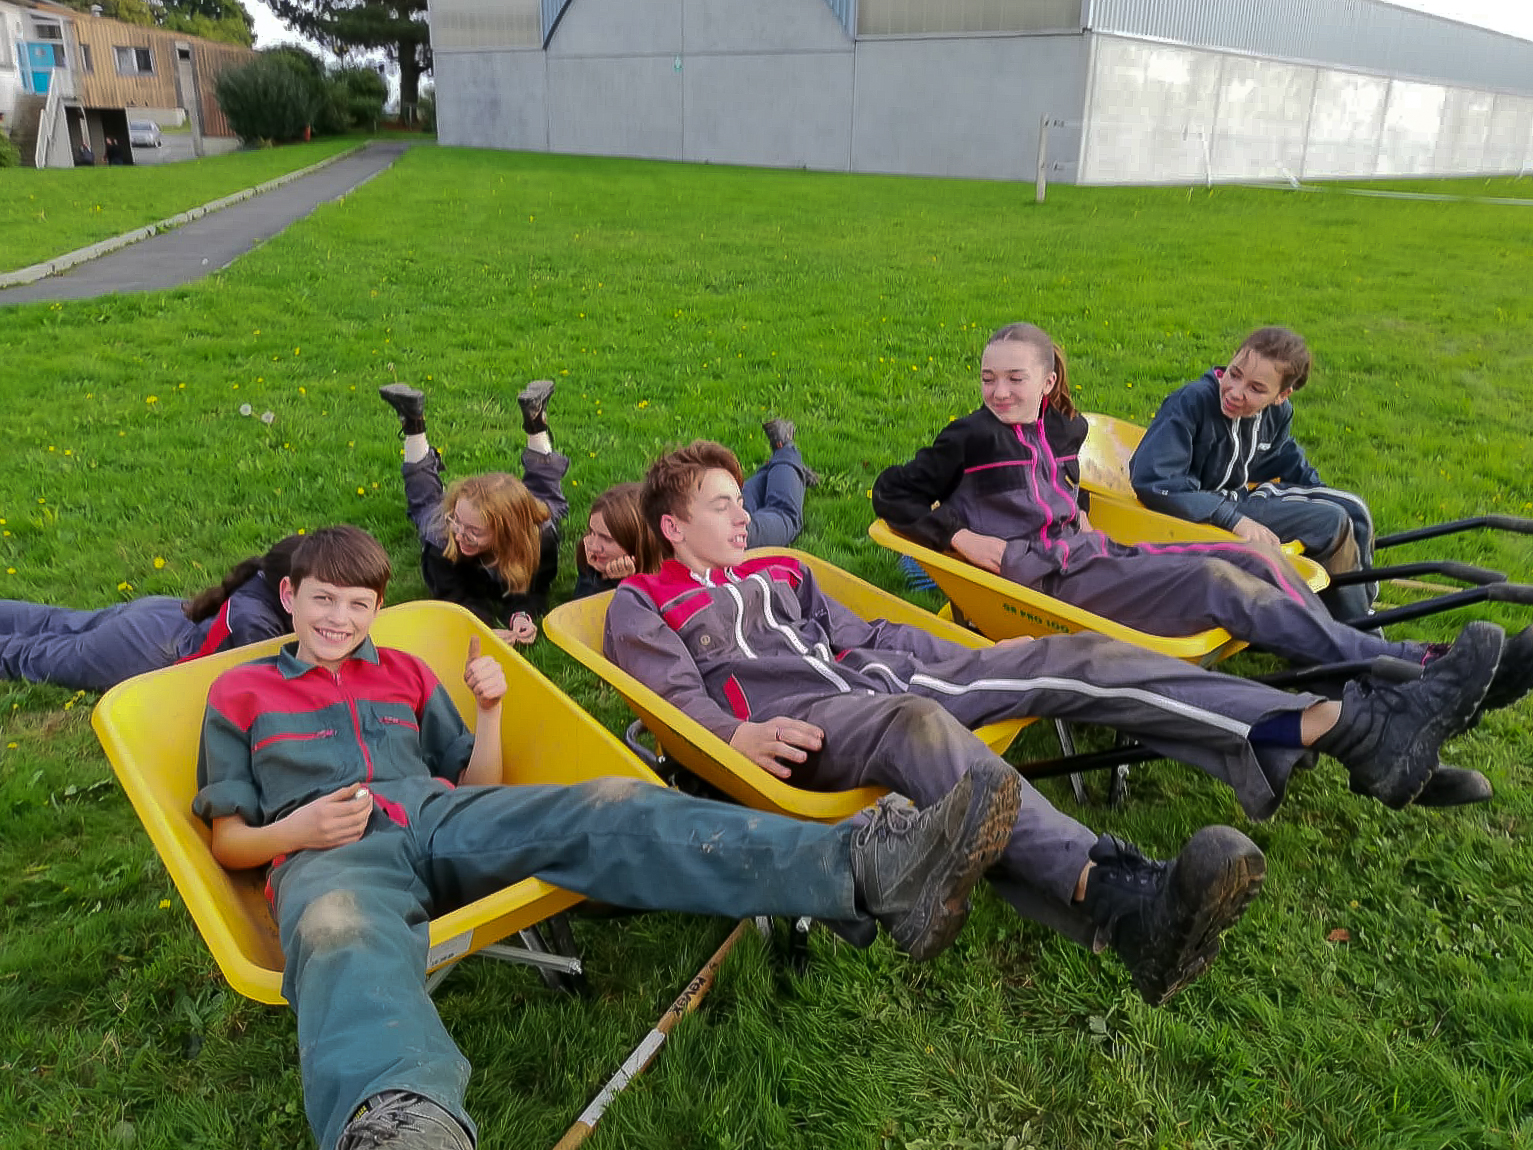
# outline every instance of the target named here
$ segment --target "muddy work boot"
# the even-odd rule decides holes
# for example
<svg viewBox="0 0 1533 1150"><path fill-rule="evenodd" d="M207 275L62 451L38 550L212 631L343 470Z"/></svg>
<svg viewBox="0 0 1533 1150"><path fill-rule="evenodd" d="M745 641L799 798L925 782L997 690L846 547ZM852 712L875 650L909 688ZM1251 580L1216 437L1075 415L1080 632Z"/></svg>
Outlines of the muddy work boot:
<svg viewBox="0 0 1533 1150"><path fill-rule="evenodd" d="M393 383L379 388L379 396L395 410L401 422L404 435L423 434L426 429L424 418L424 394L420 390L401 383Z"/></svg>
<svg viewBox="0 0 1533 1150"><path fill-rule="evenodd" d="M1491 783L1483 774L1475 770L1443 765L1439 765L1412 803L1419 807L1449 807L1475 804L1489 801L1494 793Z"/></svg>
<svg viewBox="0 0 1533 1150"><path fill-rule="evenodd" d="M1533 687L1533 626L1525 628L1514 637L1506 641L1495 675L1475 717L1475 722L1484 711L1499 709L1513 704L1524 698Z"/></svg>
<svg viewBox="0 0 1533 1150"><path fill-rule="evenodd" d="M555 389L555 383L550 380L539 380L531 383L519 393L517 400L522 416L524 430L529 436L549 431L546 416L547 405Z"/></svg>
<svg viewBox="0 0 1533 1150"><path fill-rule="evenodd" d="M851 849L853 878L859 907L886 927L898 948L920 962L935 956L952 943L967 917L969 891L1000 855L1014 826L1021 799L1020 781L1014 769L1000 760L974 765L942 800L922 811L895 794L880 800L869 821L854 832Z"/></svg>
<svg viewBox="0 0 1533 1150"><path fill-rule="evenodd" d="M474 1142L465 1128L448 1111L431 1101L413 1093L390 1091L369 1098L343 1129L336 1150L374 1150L381 1147L390 1150L474 1150Z"/></svg>
<svg viewBox="0 0 1533 1150"><path fill-rule="evenodd" d="M1264 855L1250 839L1231 827L1210 826L1195 833L1174 861L1147 860L1134 846L1104 835L1088 854L1094 865L1088 876L1083 906L1129 971L1135 989L1149 1005L1161 1005L1208 970L1220 950L1220 934L1238 921L1262 887L1266 870Z"/></svg>
<svg viewBox="0 0 1533 1150"><path fill-rule="evenodd" d="M1421 679L1403 685L1366 677L1346 685L1337 723L1314 743L1314 748L1335 758L1349 770L1352 791L1374 797L1395 810L1405 807L1421 793L1438 767L1440 747L1446 740L1467 730L1496 672L1505 634L1496 625L1477 621L1467 626L1445 655L1428 663Z"/></svg>

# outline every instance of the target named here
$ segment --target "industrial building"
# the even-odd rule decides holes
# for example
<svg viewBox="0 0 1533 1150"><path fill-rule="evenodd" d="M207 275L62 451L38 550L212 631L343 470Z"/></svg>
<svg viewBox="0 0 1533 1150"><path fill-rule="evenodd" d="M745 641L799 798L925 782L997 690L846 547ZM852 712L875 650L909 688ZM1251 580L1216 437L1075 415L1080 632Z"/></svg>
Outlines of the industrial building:
<svg viewBox="0 0 1533 1150"><path fill-rule="evenodd" d="M1096 184L1488 174L1533 171L1533 42L1372 0L430 0L440 140L446 144L824 170L1033 180L1045 120L1050 180Z"/></svg>

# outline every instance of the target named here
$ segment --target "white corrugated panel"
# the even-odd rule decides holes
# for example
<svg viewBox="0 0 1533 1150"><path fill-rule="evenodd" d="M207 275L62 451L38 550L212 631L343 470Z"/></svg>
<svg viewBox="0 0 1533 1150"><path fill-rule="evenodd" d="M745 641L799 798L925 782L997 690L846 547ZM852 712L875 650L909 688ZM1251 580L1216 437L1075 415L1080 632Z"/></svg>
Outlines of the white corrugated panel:
<svg viewBox="0 0 1533 1150"><path fill-rule="evenodd" d="M1217 48L1292 61L1334 65L1387 75L1533 93L1533 42L1373 0L1092 0L1088 7L1089 30L1158 39L1192 46Z"/></svg>

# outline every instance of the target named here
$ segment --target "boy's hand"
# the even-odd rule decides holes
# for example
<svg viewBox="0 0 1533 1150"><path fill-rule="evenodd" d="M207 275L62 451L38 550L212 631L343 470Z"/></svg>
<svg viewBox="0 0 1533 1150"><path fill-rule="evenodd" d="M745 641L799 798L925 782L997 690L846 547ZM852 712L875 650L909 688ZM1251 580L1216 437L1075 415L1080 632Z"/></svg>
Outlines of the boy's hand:
<svg viewBox="0 0 1533 1150"><path fill-rule="evenodd" d="M609 562L601 571L606 579L621 579L633 575L637 569L632 557L625 555Z"/></svg>
<svg viewBox="0 0 1533 1150"><path fill-rule="evenodd" d="M961 556L974 565L994 574L1000 574L1006 547L1006 542L998 537L979 535L967 529L962 529L953 535L951 545Z"/></svg>
<svg viewBox="0 0 1533 1150"><path fill-rule="evenodd" d="M808 752L821 750L825 733L813 724L786 717L776 717L760 723L742 721L730 739L730 745L772 775L785 779L791 777L791 768L782 761L798 764L806 761Z"/></svg>
<svg viewBox="0 0 1533 1150"><path fill-rule="evenodd" d="M469 641L464 680L481 710L487 710L494 707L502 700L508 689L503 669L494 657L482 655L480 641L477 636L472 636Z"/></svg>
<svg viewBox="0 0 1533 1150"><path fill-rule="evenodd" d="M365 830L373 808L372 795L360 783L347 786L304 805L283 820L294 839L291 849L330 849L358 841Z"/></svg>
<svg viewBox="0 0 1533 1150"><path fill-rule="evenodd" d="M1281 548L1281 541L1270 529L1248 517L1242 517L1232 528L1233 533L1243 540L1254 545L1270 547L1275 550Z"/></svg>

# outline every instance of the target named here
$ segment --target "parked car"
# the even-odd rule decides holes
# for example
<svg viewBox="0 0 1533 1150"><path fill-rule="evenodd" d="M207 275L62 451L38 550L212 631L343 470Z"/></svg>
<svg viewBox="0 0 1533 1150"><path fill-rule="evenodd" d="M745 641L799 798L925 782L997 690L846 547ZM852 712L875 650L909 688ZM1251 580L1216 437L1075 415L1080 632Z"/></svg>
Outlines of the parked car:
<svg viewBox="0 0 1533 1150"><path fill-rule="evenodd" d="M129 136L131 147L153 147L158 148L164 146L160 128L155 122L147 120L129 120Z"/></svg>

